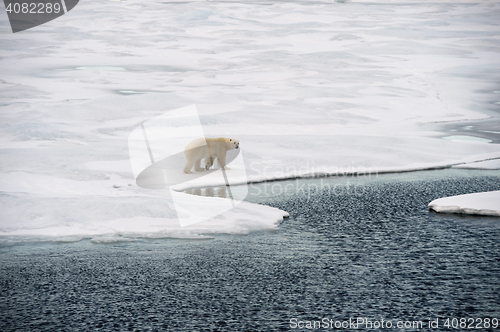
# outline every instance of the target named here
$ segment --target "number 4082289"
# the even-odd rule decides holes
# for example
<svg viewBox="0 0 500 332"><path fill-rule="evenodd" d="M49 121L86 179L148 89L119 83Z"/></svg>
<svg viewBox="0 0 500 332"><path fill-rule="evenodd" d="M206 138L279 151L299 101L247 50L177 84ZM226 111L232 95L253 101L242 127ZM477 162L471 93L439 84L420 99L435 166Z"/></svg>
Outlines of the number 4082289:
<svg viewBox="0 0 500 332"><path fill-rule="evenodd" d="M62 9L60 3L55 3L53 4L49 2L45 3L38 2L40 3L9 3L6 8L6 12L10 14L11 13L20 14L18 13L29 14L44 14L59 13Z"/></svg>
<svg viewBox="0 0 500 332"><path fill-rule="evenodd" d="M498 328L500 324L499 323L499 319L495 318L489 319L491 318L459 318L461 319L455 318L451 319L449 318L444 321L443 326L447 328L460 329L473 329L494 328Z"/></svg>

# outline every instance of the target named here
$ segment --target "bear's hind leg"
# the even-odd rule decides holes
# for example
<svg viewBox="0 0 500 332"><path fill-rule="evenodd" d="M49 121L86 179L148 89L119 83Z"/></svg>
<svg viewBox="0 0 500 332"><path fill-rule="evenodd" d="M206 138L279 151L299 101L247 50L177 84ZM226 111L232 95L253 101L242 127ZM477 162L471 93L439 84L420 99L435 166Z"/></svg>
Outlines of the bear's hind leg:
<svg viewBox="0 0 500 332"><path fill-rule="evenodd" d="M190 170L192 169L194 163L189 161L189 159L186 163L186 164L183 170L183 173L188 174L192 173L191 172Z"/></svg>
<svg viewBox="0 0 500 332"><path fill-rule="evenodd" d="M203 169L201 167L201 160L202 159L198 160L194 163L194 167L195 171L202 171Z"/></svg>
<svg viewBox="0 0 500 332"><path fill-rule="evenodd" d="M209 170L210 167L213 166L214 162L214 157L211 156L205 159L205 170Z"/></svg>

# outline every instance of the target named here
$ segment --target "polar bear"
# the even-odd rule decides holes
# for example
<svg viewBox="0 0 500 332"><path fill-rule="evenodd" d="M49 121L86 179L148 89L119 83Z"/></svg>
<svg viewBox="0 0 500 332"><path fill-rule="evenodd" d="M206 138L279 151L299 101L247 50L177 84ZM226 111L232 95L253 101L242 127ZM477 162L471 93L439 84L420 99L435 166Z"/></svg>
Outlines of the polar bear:
<svg viewBox="0 0 500 332"><path fill-rule="evenodd" d="M226 170L230 170L226 165L226 151L239 148L239 141L235 139L219 137L220 138L199 138L195 139L186 145L184 153L186 157L186 164L183 171L187 174L191 173L191 169L194 167L195 171L202 171L201 164L201 160L205 158L205 168L207 171L217 157L220 166Z"/></svg>

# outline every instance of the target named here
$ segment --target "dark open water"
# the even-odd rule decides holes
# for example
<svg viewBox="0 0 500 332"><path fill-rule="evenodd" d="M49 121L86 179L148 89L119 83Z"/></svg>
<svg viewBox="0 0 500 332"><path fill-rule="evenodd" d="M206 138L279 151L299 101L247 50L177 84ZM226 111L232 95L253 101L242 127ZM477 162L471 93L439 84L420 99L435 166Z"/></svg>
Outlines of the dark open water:
<svg viewBox="0 0 500 332"><path fill-rule="evenodd" d="M161 240L114 244L93 244L88 241L66 244L34 243L0 248L0 331L308 331L312 329L292 329L290 322L327 319L340 322L366 317L372 321L390 320L395 328L397 321L422 321L422 328L409 328L404 331L449 331L472 330L465 328L444 328L445 319L474 319L474 331L499 330L485 327L483 318L500 318L500 218L441 215L428 211L427 204L435 198L457 194L500 189L499 172L445 170L381 176L375 179L340 179L306 180L298 184L328 182L336 188L297 193L291 186L289 194L265 198L263 184L250 190L262 192L259 196L249 195L249 200L266 203L290 212L291 217L282 223L278 231L239 236L221 235L211 240ZM439 329L429 329L428 320L439 319ZM359 325L357 330L368 330L365 325Z"/></svg>

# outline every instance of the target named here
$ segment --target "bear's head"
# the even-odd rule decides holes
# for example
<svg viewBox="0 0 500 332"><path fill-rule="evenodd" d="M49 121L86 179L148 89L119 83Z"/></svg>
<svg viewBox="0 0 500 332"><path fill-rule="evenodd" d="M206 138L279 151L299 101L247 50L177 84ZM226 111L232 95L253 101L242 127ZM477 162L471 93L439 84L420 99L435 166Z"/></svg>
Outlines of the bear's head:
<svg viewBox="0 0 500 332"><path fill-rule="evenodd" d="M238 149L239 147L239 141L235 139L229 139L229 145L230 149Z"/></svg>

